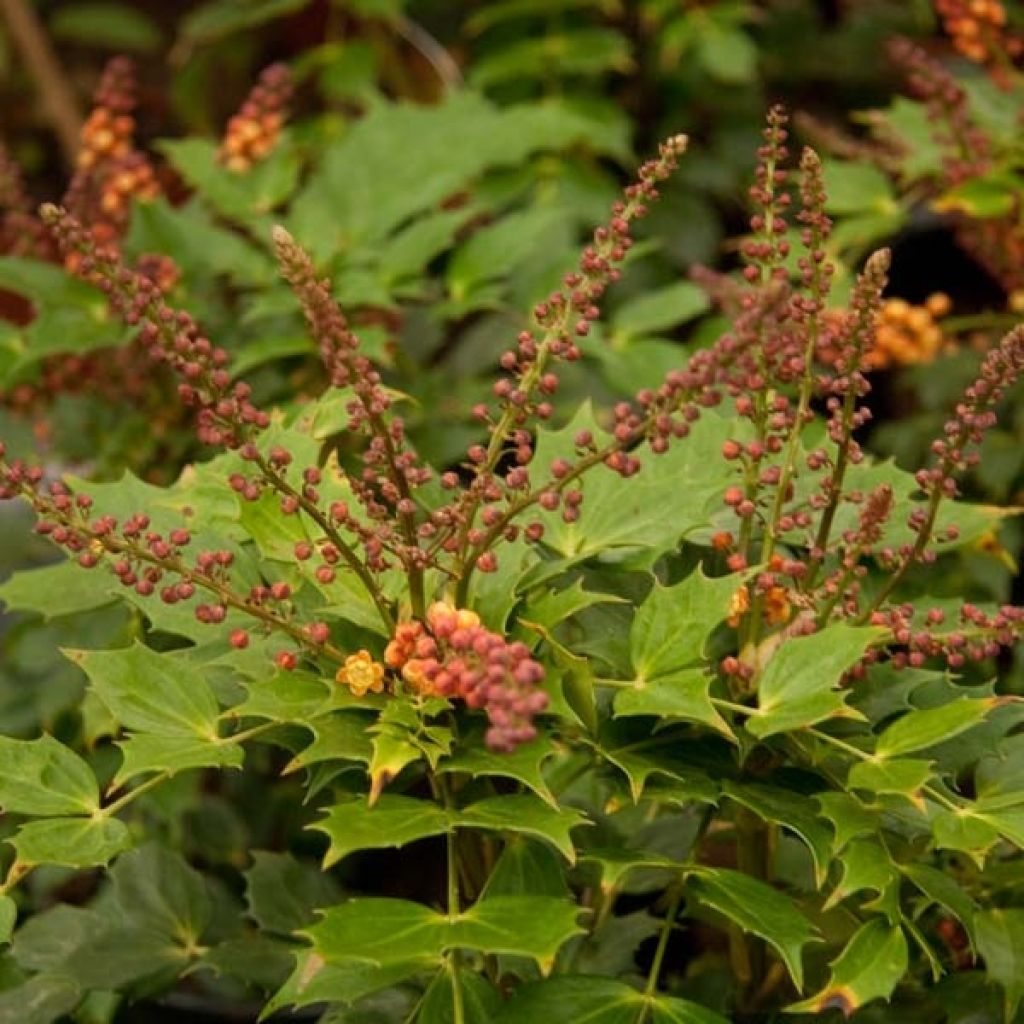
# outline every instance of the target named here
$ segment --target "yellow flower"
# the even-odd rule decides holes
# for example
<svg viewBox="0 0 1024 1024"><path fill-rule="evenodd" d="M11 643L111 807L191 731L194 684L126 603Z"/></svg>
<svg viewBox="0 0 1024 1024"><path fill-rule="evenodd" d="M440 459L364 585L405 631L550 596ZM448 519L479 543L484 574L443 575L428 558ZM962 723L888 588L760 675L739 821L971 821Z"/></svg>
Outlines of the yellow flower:
<svg viewBox="0 0 1024 1024"><path fill-rule="evenodd" d="M379 693L383 691L384 666L374 661L369 652L364 649L347 657L344 666L337 671L336 680L345 685L357 696L362 696L369 692Z"/></svg>

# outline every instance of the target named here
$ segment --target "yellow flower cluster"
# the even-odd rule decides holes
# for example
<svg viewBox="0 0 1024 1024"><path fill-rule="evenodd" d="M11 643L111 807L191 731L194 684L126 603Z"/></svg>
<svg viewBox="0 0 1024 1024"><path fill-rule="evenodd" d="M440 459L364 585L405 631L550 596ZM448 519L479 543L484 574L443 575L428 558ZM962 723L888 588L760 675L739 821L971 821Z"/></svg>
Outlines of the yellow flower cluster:
<svg viewBox="0 0 1024 1024"><path fill-rule="evenodd" d="M867 357L868 365L873 369L931 362L945 345L946 339L938 320L950 312L952 302L944 293L934 293L921 305L912 305L903 299L893 298L884 302L877 321L874 344Z"/></svg>

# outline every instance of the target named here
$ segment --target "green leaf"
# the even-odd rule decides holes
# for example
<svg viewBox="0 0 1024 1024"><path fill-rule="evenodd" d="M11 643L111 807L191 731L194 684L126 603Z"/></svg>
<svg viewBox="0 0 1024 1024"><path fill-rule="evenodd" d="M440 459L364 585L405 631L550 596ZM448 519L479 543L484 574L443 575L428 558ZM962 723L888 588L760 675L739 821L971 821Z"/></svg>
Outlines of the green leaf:
<svg viewBox="0 0 1024 1024"><path fill-rule="evenodd" d="M570 895L565 876L565 865L559 854L548 844L512 835L506 841L497 863L487 880L481 897L530 895L564 898Z"/></svg>
<svg viewBox="0 0 1024 1024"><path fill-rule="evenodd" d="M126 781L141 774L166 771L172 775L185 770L206 767L242 767L244 752L240 746L229 743L212 743L205 739L187 736L163 735L151 733L133 733L129 738L116 742L122 753L122 763L113 780L113 786L120 786Z"/></svg>
<svg viewBox="0 0 1024 1024"><path fill-rule="evenodd" d="M136 641L132 647L113 651L67 651L66 655L86 672L93 689L115 717L126 727L171 736L197 736L211 742L218 741L217 719L219 711L217 702L208 684L194 669L183 662L155 652Z"/></svg>
<svg viewBox="0 0 1024 1024"><path fill-rule="evenodd" d="M855 839L848 844L838 858L842 866L842 877L822 908L828 911L851 896L864 890L872 890L880 896L886 895L898 880L896 868L882 844L875 839Z"/></svg>
<svg viewBox="0 0 1024 1024"><path fill-rule="evenodd" d="M543 971L550 969L560 945L583 930L575 923L580 909L571 901L540 897L497 896L482 900L454 918L404 900L380 898L356 899L324 910L322 919L307 931L316 953L330 964L354 959L386 966L402 962L432 960L439 963L444 953L457 947L493 954L519 955L534 959Z"/></svg>
<svg viewBox="0 0 1024 1024"><path fill-rule="evenodd" d="M648 996L623 982L597 976L560 975L542 981L521 986L494 1019L494 1024L633 1024L643 1017L652 1024L725 1024L727 1019L691 1001L656 994Z"/></svg>
<svg viewBox="0 0 1024 1024"><path fill-rule="evenodd" d="M907 758L890 761L880 761L870 760L860 761L851 766L847 779L847 785L853 789L862 789L876 793L897 794L905 796L915 802L920 800L920 791L932 775L932 762L927 760Z"/></svg>
<svg viewBox="0 0 1024 1024"><path fill-rule="evenodd" d="M316 908L336 902L340 895L337 885L330 876L313 865L297 859L289 854L264 851L252 851L252 867L244 872L246 899L249 914L262 930L288 935L314 921Z"/></svg>
<svg viewBox="0 0 1024 1024"><path fill-rule="evenodd" d="M118 596L98 584L95 574L83 572L73 561L67 560L50 565L16 572L0 585L0 598L10 610L39 613L45 620L82 613L114 603Z"/></svg>
<svg viewBox="0 0 1024 1024"><path fill-rule="evenodd" d="M701 723L731 738L731 730L714 708L709 698L710 678L704 668L691 668L672 672L654 679L638 679L628 688L618 690L614 699L614 710L616 717L648 715L669 719L674 718Z"/></svg>
<svg viewBox="0 0 1024 1024"><path fill-rule="evenodd" d="M896 204L892 184L887 176L873 164L862 162L826 160L823 169L827 197L826 210L831 213L848 215L863 214L887 215L895 212Z"/></svg>
<svg viewBox="0 0 1024 1024"><path fill-rule="evenodd" d="M980 177L971 178L953 187L934 200L932 204L937 211L944 213L954 212L962 213L974 218L987 219L1003 217L1013 209L1024 182L1020 176L1004 170L997 170Z"/></svg>
<svg viewBox="0 0 1024 1024"><path fill-rule="evenodd" d="M740 574L709 578L698 568L679 584L667 588L657 583L638 609L630 631L630 654L638 679L650 679L697 663L704 659L707 641L713 629L727 617L731 599L742 584Z"/></svg>
<svg viewBox="0 0 1024 1024"><path fill-rule="evenodd" d="M5 812L44 816L57 816L92 813L99 807L99 790L93 772L81 758L50 735L43 735L37 739L29 741L0 736L0 804Z"/></svg>
<svg viewBox="0 0 1024 1024"><path fill-rule="evenodd" d="M559 239L565 237L568 225L565 213L557 208L541 206L506 215L493 224L475 232L467 242L457 250L450 261L447 270L448 286L453 299L460 302L475 290L507 275L526 260L536 258L537 251L543 251Z"/></svg>
<svg viewBox="0 0 1024 1024"><path fill-rule="evenodd" d="M982 721L995 704L997 698L977 698L961 697L937 708L911 711L898 719L886 728L879 736L876 745L875 756L879 758L889 758L928 748L962 733Z"/></svg>
<svg viewBox="0 0 1024 1024"><path fill-rule="evenodd" d="M740 84L750 82L756 74L758 59L757 47L747 34L740 30L709 22L701 30L698 40L698 57L703 68L713 77L725 83Z"/></svg>
<svg viewBox="0 0 1024 1024"><path fill-rule="evenodd" d="M450 756L443 759L437 768L440 773L466 773L475 777L483 776L512 778L524 784L551 806L558 807L557 800L548 786L543 773L544 763L554 755L556 748L548 736L542 735L530 743L521 745L511 752L495 752L486 747L480 732L460 740L460 747Z"/></svg>
<svg viewBox="0 0 1024 1024"><path fill-rule="evenodd" d="M7 840L15 849L18 859L26 864L50 864L81 868L104 865L130 845L131 837L125 823L113 818L76 818L51 818L30 822L22 826L13 838Z"/></svg>
<svg viewBox="0 0 1024 1024"><path fill-rule="evenodd" d="M460 1024L492 1024L502 1004L501 994L487 979L467 968L459 968L454 976L450 970L443 969L438 972L423 998L417 1018L418 1024L455 1024L453 983L458 985L461 1010Z"/></svg>
<svg viewBox="0 0 1024 1024"><path fill-rule="evenodd" d="M780 732L799 729L836 716L860 717L845 705L846 695L838 685L843 674L861 658L872 642L884 634L883 630L871 627L853 627L838 623L812 635L785 640L771 658L758 679L758 712L746 722L746 729L760 740Z"/></svg>
<svg viewBox="0 0 1024 1024"><path fill-rule="evenodd" d="M709 525L721 505L720 494L730 477L728 462L707 458L707 451L717 451L737 428L732 422L708 410L692 425L690 437L683 443L672 445L666 453L657 456L644 447L635 452L646 468L629 481L599 468L588 474L582 487L584 498L579 521L567 525L558 511L538 514L545 527L544 544L565 557L589 557L606 551L642 548L649 556L675 546L679 539L696 528ZM557 431L539 429L535 456L531 464L531 478L537 486L550 478L550 466L556 458L576 459L574 438L581 429L590 430L598 447L608 442L610 436L598 426L591 406L586 402L567 426Z"/></svg>
<svg viewBox="0 0 1024 1024"><path fill-rule="evenodd" d="M398 962L383 966L355 958L348 958L336 963L328 963L317 952L298 953L296 967L293 973L264 1009L265 1016L287 1006L302 1007L321 1003L350 1004L380 990L385 989L415 975L436 968L436 960L430 957Z"/></svg>
<svg viewBox="0 0 1024 1024"><path fill-rule="evenodd" d="M365 732L370 721L367 716L358 712L339 711L319 718L308 724L314 735L314 741L302 750L285 768L283 774L327 761L340 760L369 764L372 754L372 745Z"/></svg>
<svg viewBox="0 0 1024 1024"><path fill-rule="evenodd" d="M10 896L3 894L0 898L0 943L9 943L17 918L17 905Z"/></svg>
<svg viewBox="0 0 1024 1024"><path fill-rule="evenodd" d="M159 26L141 10L126 3L104 2L85 2L56 10L48 20L47 27L55 39L96 47L120 53L130 51L147 54L159 51L163 44L162 35Z"/></svg>
<svg viewBox="0 0 1024 1024"><path fill-rule="evenodd" d="M962 851L971 855L979 866L983 864L987 851L999 840L999 831L985 819L977 815L967 807L957 812L941 810L934 815L931 824L935 845L940 848Z"/></svg>
<svg viewBox="0 0 1024 1024"><path fill-rule="evenodd" d="M324 859L324 868L329 867L356 850L399 847L416 840L444 833L451 828L450 814L445 809L429 801L396 795L383 794L371 807L364 798L349 799L332 805L325 818L308 827L326 834L331 842Z"/></svg>
<svg viewBox="0 0 1024 1024"><path fill-rule="evenodd" d="M878 826L878 821L876 813L863 806L861 802L849 793L843 792L827 792L816 794L813 798L821 808L820 815L832 824L835 837L833 847L835 853L841 851L851 839L865 835L875 834Z"/></svg>
<svg viewBox="0 0 1024 1024"><path fill-rule="evenodd" d="M727 781L723 784L723 794L751 811L763 820L788 828L798 836L808 848L814 863L816 881L819 886L823 883L831 857L831 838L828 828L819 821L812 799L801 794L777 787L748 783L734 783Z"/></svg>
<svg viewBox="0 0 1024 1024"><path fill-rule="evenodd" d="M555 808L531 794L508 794L485 798L456 812L455 823L459 826L522 833L549 843L572 863L575 859L575 851L570 832L576 826L589 823L583 813L573 808L565 807Z"/></svg>
<svg viewBox="0 0 1024 1024"><path fill-rule="evenodd" d="M1004 989L1005 1020L1013 1020L1024 994L1024 909L990 909L978 913L975 918L975 927L979 952L984 960L987 974Z"/></svg>
<svg viewBox="0 0 1024 1024"><path fill-rule="evenodd" d="M447 810L427 801L385 793L372 806L360 797L335 804L324 819L310 827L329 835L330 845L323 864L326 868L356 850L401 846L412 841L448 832L457 827L465 827L518 832L548 841L571 862L575 857L569 830L587 820L578 810L553 808L532 794L512 794L487 798L460 810Z"/></svg>
<svg viewBox="0 0 1024 1024"><path fill-rule="evenodd" d="M876 998L888 999L908 969L908 947L901 928L888 925L884 920L877 918L866 923L854 934L841 954L832 964L829 983L821 992L802 1002L789 1007L790 1012L822 1013L830 1009L840 1009L846 1017Z"/></svg>
<svg viewBox="0 0 1024 1024"><path fill-rule="evenodd" d="M737 924L744 930L763 938L777 950L797 988L803 988L801 949L817 938L816 930L804 916L792 899L757 879L733 870L701 868L690 873L687 885L698 906L711 908Z"/></svg>
<svg viewBox="0 0 1024 1024"><path fill-rule="evenodd" d="M160 931L186 948L197 945L212 917L212 904L203 877L186 863L180 854L153 843L131 851L120 857L111 872L111 881L124 920L136 927Z"/></svg>
<svg viewBox="0 0 1024 1024"><path fill-rule="evenodd" d="M81 988L70 978L61 974L39 974L0 993L0 1020L20 1024L52 1024L74 1010L82 996Z"/></svg>
<svg viewBox="0 0 1024 1024"><path fill-rule="evenodd" d="M228 35L253 28L303 9L311 0L212 0L191 11L181 22L180 31L182 40L189 45L207 44Z"/></svg>
<svg viewBox="0 0 1024 1024"><path fill-rule="evenodd" d="M899 865L900 872L912 882L927 898L930 902L940 905L956 917L964 927L973 948L977 949L977 938L974 924L977 905L973 899L949 874L923 863L908 863Z"/></svg>
<svg viewBox="0 0 1024 1024"><path fill-rule="evenodd" d="M160 148L189 185L219 213L231 219L262 224L261 217L276 208L289 197L297 185L300 167L296 151L284 138L269 155L244 174L237 174L224 167L217 159L218 145L210 139L192 138L161 141Z"/></svg>
<svg viewBox="0 0 1024 1024"><path fill-rule="evenodd" d="M533 77L547 79L552 75L595 75L611 71L625 71L633 64L627 40L619 33L606 28L578 28L561 33L554 32L513 42L477 60L471 69L470 82L476 87L484 89L510 81Z"/></svg>
<svg viewBox="0 0 1024 1024"><path fill-rule="evenodd" d="M230 709L230 714L238 718L253 717L278 722L306 723L327 708L331 698L331 688L321 677L297 671L290 672L280 671L272 673L266 673L256 678L244 680L242 684L247 693L246 700Z"/></svg>
<svg viewBox="0 0 1024 1024"><path fill-rule="evenodd" d="M664 332L705 312L710 308L710 301L704 289L690 282L682 281L669 286L649 291L619 307L613 316L611 323L613 343L621 343L632 338Z"/></svg>

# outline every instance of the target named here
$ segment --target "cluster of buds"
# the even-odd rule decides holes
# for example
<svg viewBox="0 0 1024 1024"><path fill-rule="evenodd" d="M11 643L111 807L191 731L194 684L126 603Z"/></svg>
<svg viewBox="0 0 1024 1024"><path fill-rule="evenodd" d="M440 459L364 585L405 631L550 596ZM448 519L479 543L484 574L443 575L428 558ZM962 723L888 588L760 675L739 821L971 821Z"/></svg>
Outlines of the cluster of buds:
<svg viewBox="0 0 1024 1024"><path fill-rule="evenodd" d="M1006 10L1000 0L935 0L935 6L946 32L959 52L971 61L988 66L999 84L1007 82L1007 63L1024 53L1024 39L1008 30Z"/></svg>
<svg viewBox="0 0 1024 1024"><path fill-rule="evenodd" d="M544 674L542 666L531 658L527 646L518 642L509 643L503 636L485 629L476 613L436 601L427 611L426 624L415 622L400 624L385 653L386 665L399 673L413 692L461 699L471 708L486 710L490 724L484 739L490 749L508 752L537 736L533 718L547 707L548 696L539 686Z"/></svg>
<svg viewBox="0 0 1024 1024"><path fill-rule="evenodd" d="M292 95L293 87L290 73L286 65L278 63L264 69L257 82L236 114L230 118L218 154L219 161L230 171L242 174L267 157L277 144L287 115L287 105Z"/></svg>
<svg viewBox="0 0 1024 1024"><path fill-rule="evenodd" d="M868 368L876 369L932 362L948 342L938 321L949 313L952 305L949 297L943 293L934 293L920 305L913 305L900 298L886 299L879 312L873 344L866 355Z"/></svg>
<svg viewBox="0 0 1024 1024"><path fill-rule="evenodd" d="M112 243L123 234L128 224L133 199L153 199L161 192L153 168L147 156L134 147L136 92L133 64L127 58L117 57L107 63L94 96L93 110L83 126L76 170L63 201L66 208L88 226L95 239L104 244Z"/></svg>

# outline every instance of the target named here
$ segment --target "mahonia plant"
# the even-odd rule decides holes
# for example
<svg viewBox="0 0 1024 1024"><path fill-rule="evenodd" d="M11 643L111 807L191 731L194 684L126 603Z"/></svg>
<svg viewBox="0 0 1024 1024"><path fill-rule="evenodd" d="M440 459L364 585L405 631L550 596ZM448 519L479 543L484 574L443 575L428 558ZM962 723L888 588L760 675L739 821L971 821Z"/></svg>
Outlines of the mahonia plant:
<svg viewBox="0 0 1024 1024"><path fill-rule="evenodd" d="M870 256L845 307L831 303L830 222L820 160L809 148L788 168L786 114L770 112L751 193L754 209L739 279L702 275L730 322L725 333L609 412L558 409L561 370L586 356L604 297L631 250L632 232L685 151L677 135L643 166L578 260L502 356L491 400L474 409L480 434L458 466L428 467L408 438L397 394L368 355L302 244L281 227L272 236L279 264L319 348L331 387L290 417L260 406L221 346L148 275L63 207L41 212L67 266L100 289L151 360L172 373L201 443L217 453L166 487L53 478L42 468L0 454L0 497L24 500L66 561L14 576L0 591L10 606L79 614L120 596L139 612L130 646L65 651L89 680L91 747L80 753L54 736L0 739L0 804L18 819L0 899L0 919L23 978L0 1001L46 992L56 1017L99 989L136 995L204 968L267 994L266 1008L356 1006L387 1020L644 1022L757 1020L775 1012L852 1014L874 999L894 1000L890 1020L941 1018L943 974L970 986L982 964L992 986L972 990L1011 1020L1024 993L1017 965L1024 917L1010 884L1024 841L1019 702L990 679L1024 629L1024 610L945 596L937 581L960 547L995 527L1001 510L954 501L1007 389L1024 369L1024 328L991 348L916 475L866 457L861 446L890 254ZM311 841L249 853L244 904L151 837L146 818L177 775L233 769L269 750L281 776L302 775L302 823L318 835L319 870L300 858ZM103 898L15 920L39 867L108 868ZM283 93L267 81L246 122L271 133ZM54 929L62 933L60 963L40 951Z"/></svg>

